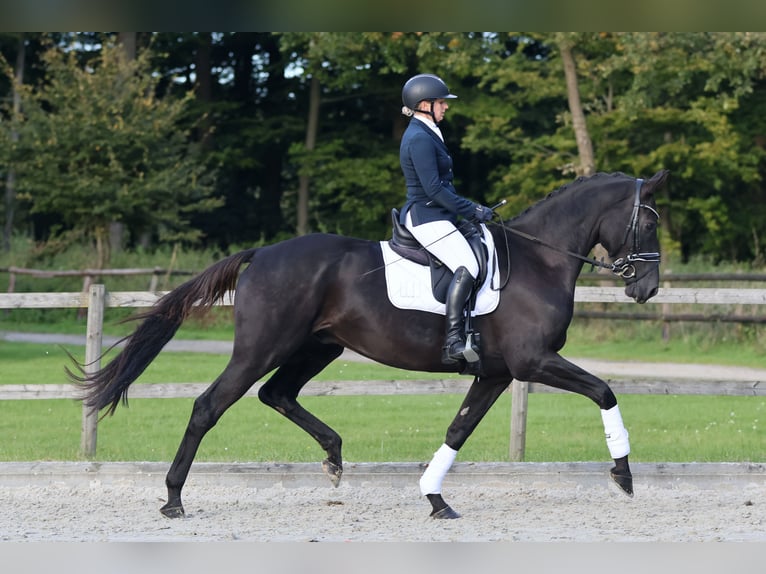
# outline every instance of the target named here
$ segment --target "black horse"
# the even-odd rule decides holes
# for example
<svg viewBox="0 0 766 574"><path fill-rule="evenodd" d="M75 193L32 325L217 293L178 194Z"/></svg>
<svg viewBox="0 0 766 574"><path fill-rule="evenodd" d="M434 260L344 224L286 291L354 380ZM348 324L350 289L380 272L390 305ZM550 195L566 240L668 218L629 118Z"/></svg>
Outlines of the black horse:
<svg viewBox="0 0 766 574"><path fill-rule="evenodd" d="M236 287L234 306L235 333L232 357L222 374L195 401L186 431L166 478L168 501L160 510L167 518L185 515L180 495L201 440L228 408L269 371L277 370L260 388L258 398L306 431L328 454L322 466L336 487L342 475L341 436L301 406L296 398L304 385L348 348L381 363L408 370L439 372L462 371L465 365L444 366L440 360L445 318L437 314L396 308L387 299L381 243L329 234L313 234L230 255L162 297L152 308L138 316L142 320L117 356L97 373L68 373L82 387L85 404L112 415L132 384L168 342L194 307L207 309ZM421 478L421 492L430 499L434 518L459 517L441 497L441 482L459 450L493 404L514 379L537 382L587 396L601 408L608 446L615 463L610 475L626 494L632 495L632 477L628 462L628 439L613 392L605 382L559 356L573 314L575 282L592 248L600 242L614 262L608 266L625 279L627 295L642 304L657 293L659 278L659 246L654 191L663 186L669 172L662 170L646 181L618 173L582 177L557 190L509 222L488 225L497 248L502 289L496 310L474 319L474 328L482 334L481 371L474 379L441 447Z"/></svg>

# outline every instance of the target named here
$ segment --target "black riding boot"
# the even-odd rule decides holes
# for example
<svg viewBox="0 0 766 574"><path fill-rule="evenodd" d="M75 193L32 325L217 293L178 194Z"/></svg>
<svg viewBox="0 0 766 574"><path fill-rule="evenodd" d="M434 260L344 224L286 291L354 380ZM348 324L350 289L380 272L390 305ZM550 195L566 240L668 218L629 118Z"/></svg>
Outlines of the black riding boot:
<svg viewBox="0 0 766 574"><path fill-rule="evenodd" d="M463 353L466 343L464 329L465 321L464 310L473 288L474 279L465 267L461 266L455 272L446 294L446 336L444 346L442 350L442 363L449 365L454 364L463 359Z"/></svg>

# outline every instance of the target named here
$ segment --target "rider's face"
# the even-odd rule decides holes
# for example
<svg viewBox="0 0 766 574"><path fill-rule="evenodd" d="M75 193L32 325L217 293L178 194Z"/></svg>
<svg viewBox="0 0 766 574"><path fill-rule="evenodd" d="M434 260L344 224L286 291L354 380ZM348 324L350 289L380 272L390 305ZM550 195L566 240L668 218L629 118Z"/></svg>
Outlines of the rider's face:
<svg viewBox="0 0 766 574"><path fill-rule="evenodd" d="M446 99L438 99L433 101L433 110L434 120L437 124L443 120L446 110L450 107L447 103ZM426 100L420 102L419 111L427 112L431 110L431 102Z"/></svg>
<svg viewBox="0 0 766 574"><path fill-rule="evenodd" d="M441 122L444 117L446 111L449 107L445 99L439 99L434 101L433 111L435 118L435 122L437 123Z"/></svg>

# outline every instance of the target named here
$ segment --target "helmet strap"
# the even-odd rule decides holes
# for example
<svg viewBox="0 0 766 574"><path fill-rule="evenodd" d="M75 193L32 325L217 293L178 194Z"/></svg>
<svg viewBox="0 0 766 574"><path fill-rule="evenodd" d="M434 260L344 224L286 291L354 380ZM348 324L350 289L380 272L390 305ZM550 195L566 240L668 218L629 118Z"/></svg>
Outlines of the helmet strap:
<svg viewBox="0 0 766 574"><path fill-rule="evenodd" d="M423 110L419 108L415 111L417 112L425 114L431 116L433 123L438 126L438 122L436 120L434 110L434 106L435 100L425 100L430 102L430 110Z"/></svg>

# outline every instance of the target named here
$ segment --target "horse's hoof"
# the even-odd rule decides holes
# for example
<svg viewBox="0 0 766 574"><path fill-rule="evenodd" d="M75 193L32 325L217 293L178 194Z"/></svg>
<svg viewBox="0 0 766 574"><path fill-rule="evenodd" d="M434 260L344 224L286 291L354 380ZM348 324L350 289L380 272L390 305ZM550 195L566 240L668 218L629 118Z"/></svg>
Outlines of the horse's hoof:
<svg viewBox="0 0 766 574"><path fill-rule="evenodd" d="M159 510L165 517L173 519L177 518L181 518L185 517L185 513L184 509L182 505L173 506L165 505Z"/></svg>
<svg viewBox="0 0 766 574"><path fill-rule="evenodd" d="M439 493L426 494L426 496L433 507L430 516L435 519L453 519L460 518L460 514L456 512L447 504Z"/></svg>
<svg viewBox="0 0 766 574"><path fill-rule="evenodd" d="M341 465L337 465L326 458L322 463L322 467L324 471L327 475L331 481L334 487L338 487L342 476L343 470Z"/></svg>
<svg viewBox="0 0 766 574"><path fill-rule="evenodd" d="M436 519L456 519L461 517L461 515L455 511L449 506L448 506L437 511L433 511L430 515L431 518Z"/></svg>
<svg viewBox="0 0 766 574"><path fill-rule="evenodd" d="M614 467L610 472L610 476L614 483L618 486L620 491L626 495L632 498L634 494L633 489L633 480L631 474L620 474L616 473Z"/></svg>

